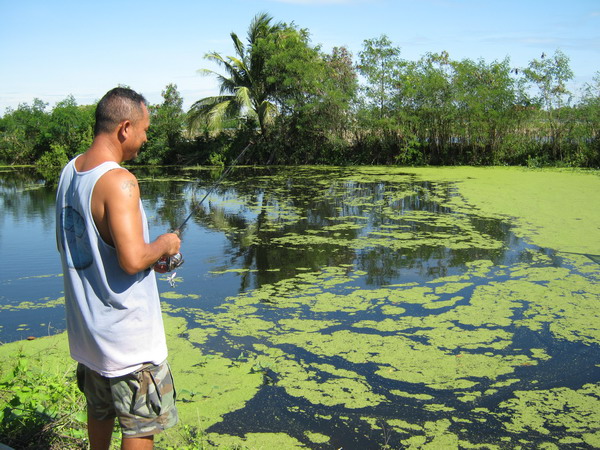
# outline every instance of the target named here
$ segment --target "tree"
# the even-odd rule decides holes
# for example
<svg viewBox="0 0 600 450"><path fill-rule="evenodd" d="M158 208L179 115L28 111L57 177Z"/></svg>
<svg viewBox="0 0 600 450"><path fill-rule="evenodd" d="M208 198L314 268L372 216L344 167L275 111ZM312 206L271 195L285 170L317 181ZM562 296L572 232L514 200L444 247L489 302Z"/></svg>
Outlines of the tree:
<svg viewBox="0 0 600 450"><path fill-rule="evenodd" d="M140 153L139 162L154 164L164 164L173 163L182 140L182 135L185 124L185 114L183 110L183 99L174 84L169 84L162 92L163 102L158 105L150 105L151 124L148 134L148 141L143 152Z"/></svg>
<svg viewBox="0 0 600 450"><path fill-rule="evenodd" d="M368 39L363 42L363 49L359 54L358 72L364 77L365 82L361 89L362 95L358 102L358 128L356 134L356 143L359 152L363 154L363 162L374 163L385 163L394 161L401 153L403 134L398 118L397 100L399 85L399 74L406 63L400 59L400 48L393 46L387 36L383 35L375 39Z"/></svg>
<svg viewBox="0 0 600 450"><path fill-rule="evenodd" d="M577 116L577 120L573 135L573 139L577 144L577 149L572 162L574 164L580 166L600 167L600 72L596 72L591 83L587 83L584 89L581 101L576 112Z"/></svg>
<svg viewBox="0 0 600 450"><path fill-rule="evenodd" d="M444 51L438 55L430 53L421 58L417 63L409 65L402 84L402 98L419 142L428 149L428 158L430 163L448 163L449 156L447 152L451 142L453 128L455 121L455 99L454 86L452 81L453 69L448 53Z"/></svg>
<svg viewBox="0 0 600 450"><path fill-rule="evenodd" d="M366 82L363 88L364 98L366 102L374 107L378 119L388 117L393 110L393 99L397 89L397 83L398 75L402 62L400 59L400 49L394 46L385 34L380 37L375 39L368 39L363 42L364 49L359 54L360 61L358 65L358 72L365 77Z"/></svg>
<svg viewBox="0 0 600 450"><path fill-rule="evenodd" d="M358 77L352 61L352 54L344 47L334 47L330 55L325 55L324 59L327 67L327 74L325 82L327 95L322 99L328 104L329 123L332 131L336 132L338 136L343 137L347 131L352 121L351 110L353 103L355 102L358 91Z"/></svg>
<svg viewBox="0 0 600 450"><path fill-rule="evenodd" d="M259 14L253 19L248 30L246 46L234 32L230 34L237 55L224 57L215 52L207 54L205 58L216 63L225 70L226 76L205 68L200 72L207 75L216 75L220 84L220 95L207 97L198 101L193 104L188 114L188 122L191 129L197 129L205 125L212 129L221 129L225 120L251 116L257 120L262 136L266 138L267 130L267 125L272 119L276 111L276 107L272 102L273 88L266 78L264 72L264 59L262 55L255 52L254 48L260 40L281 29L281 24L272 24L272 18L267 14Z"/></svg>
<svg viewBox="0 0 600 450"><path fill-rule="evenodd" d="M345 162L344 153L348 145L345 139L351 125L350 104L354 99L357 88L356 74L354 70L350 53L344 48L334 48L331 54L322 54L315 48L311 48L307 40L291 53L283 52L278 55L293 55L289 58L281 58L281 61L291 61L291 67L283 62L271 71L283 79L276 84L282 87L277 96L281 111L274 128L273 147L270 160L285 163L336 163ZM294 80L288 84L286 80Z"/></svg>
<svg viewBox="0 0 600 450"><path fill-rule="evenodd" d="M572 95L566 84L575 76L569 66L569 58L558 49L552 58L542 54L540 59L533 59L524 71L526 79L538 89L538 94L533 98L534 102L540 105L545 114L545 118L549 129L550 145L553 159L563 159L561 140L567 132L569 124L565 119L565 109L571 101Z"/></svg>
<svg viewBox="0 0 600 450"><path fill-rule="evenodd" d="M26 164L34 161L41 156L43 152L49 148L46 142L49 119L46 110L48 104L36 98L31 106L26 103L19 104L16 110L8 109L0 123L0 159L15 164Z"/></svg>
<svg viewBox="0 0 600 450"><path fill-rule="evenodd" d="M457 110L457 119L453 134L457 140L460 148L467 150L470 154L465 162L479 164L492 162L502 140L514 122L513 107L515 103L514 81L510 75L511 70L508 58L501 62L494 62L487 64L482 60L475 62L467 58L459 62L452 63L454 69L453 80L455 87L455 99Z"/></svg>
<svg viewBox="0 0 600 450"><path fill-rule="evenodd" d="M216 53L207 54L207 58L217 63L226 70L227 76L217 74L220 84L221 95L200 100L193 105L189 113L190 123L194 125L207 125L213 129L222 129L225 120L237 120L236 134L240 136L255 124L263 138L260 149L254 151L255 158L266 164L293 160L314 161L315 153L322 153L315 142L325 135L324 111L329 109L324 105L333 103L327 100L334 91L328 74L333 74L333 66L329 67L318 47L311 46L308 31L291 24L279 23L273 24L270 16L262 14L255 17L250 26L246 46L235 33L231 34L236 52L236 57L223 57ZM216 74L212 71L204 70L205 74ZM339 99L338 94L330 97ZM298 145L299 141L307 146Z"/></svg>
<svg viewBox="0 0 600 450"><path fill-rule="evenodd" d="M57 103L50 114L47 133L48 146L54 153L59 146L64 149L67 158L71 158L78 154L83 153L91 144L93 140L93 130L95 105L78 106L73 96L71 95L64 100ZM52 149L52 145L57 147Z"/></svg>
<svg viewBox="0 0 600 450"><path fill-rule="evenodd" d="M347 109L347 105L355 87L355 78L348 52L336 48L331 56L322 54L319 47L312 47L307 30L299 29L293 24L282 24L281 30L260 40L254 50L264 62L264 71L267 80L272 89L272 97L279 110L270 147L268 162L292 163L296 162L309 163L321 162L331 156L335 139L332 131L340 127L345 117L339 113L341 109Z"/></svg>

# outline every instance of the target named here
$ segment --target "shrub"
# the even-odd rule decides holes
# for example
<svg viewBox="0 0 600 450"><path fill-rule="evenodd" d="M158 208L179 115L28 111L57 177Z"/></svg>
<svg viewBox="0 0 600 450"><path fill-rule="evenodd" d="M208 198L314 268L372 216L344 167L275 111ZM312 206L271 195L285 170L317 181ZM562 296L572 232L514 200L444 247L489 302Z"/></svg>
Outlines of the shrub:
<svg viewBox="0 0 600 450"><path fill-rule="evenodd" d="M74 366L67 374L45 372L36 368L30 368L27 356L18 353L12 360L16 360L14 367L3 375L0 381L0 441L15 448L46 448L51 449L74 448L86 448L86 424L85 399L76 386Z"/></svg>

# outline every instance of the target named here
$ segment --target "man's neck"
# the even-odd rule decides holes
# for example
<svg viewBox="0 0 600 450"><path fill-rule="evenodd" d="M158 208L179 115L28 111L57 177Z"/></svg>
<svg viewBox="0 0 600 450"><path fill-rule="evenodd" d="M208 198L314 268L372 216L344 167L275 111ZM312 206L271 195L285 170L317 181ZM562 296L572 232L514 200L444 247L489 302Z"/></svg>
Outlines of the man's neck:
<svg viewBox="0 0 600 450"><path fill-rule="evenodd" d="M76 169L79 171L87 171L96 167L105 162L113 161L120 164L124 161L122 152L119 145L112 140L110 135L99 135L95 137L90 148L79 157L76 163Z"/></svg>

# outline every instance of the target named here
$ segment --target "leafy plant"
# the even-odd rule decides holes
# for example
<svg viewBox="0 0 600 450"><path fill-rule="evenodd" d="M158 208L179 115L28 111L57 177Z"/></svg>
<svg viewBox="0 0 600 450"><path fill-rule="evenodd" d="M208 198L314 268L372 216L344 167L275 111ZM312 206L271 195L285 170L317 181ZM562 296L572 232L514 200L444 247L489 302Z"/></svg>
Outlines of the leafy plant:
<svg viewBox="0 0 600 450"><path fill-rule="evenodd" d="M29 361L22 353L15 356L16 362L15 366L0 378L0 441L6 444L20 449L35 448L59 449L64 448L85 448L87 434L85 426L86 421L85 402L76 385L74 374L74 367L66 374L51 374L30 366Z"/></svg>

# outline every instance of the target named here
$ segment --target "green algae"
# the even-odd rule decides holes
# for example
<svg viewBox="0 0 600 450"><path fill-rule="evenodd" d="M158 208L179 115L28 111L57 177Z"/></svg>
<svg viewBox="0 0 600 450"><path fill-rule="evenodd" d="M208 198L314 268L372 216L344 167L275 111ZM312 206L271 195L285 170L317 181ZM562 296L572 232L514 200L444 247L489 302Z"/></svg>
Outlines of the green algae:
<svg viewBox="0 0 600 450"><path fill-rule="evenodd" d="M343 295L326 292L327 288L348 285L353 281L353 276L335 268L326 268L319 272L311 272L271 285L264 285L252 292L229 299L212 321L218 322L234 336L252 335L261 337L264 343L255 350L273 360L271 367L280 377L278 384L290 395L304 398L313 403L328 406L341 405L349 409L380 404L388 400L374 394L359 373L335 371L333 366L298 360L277 348L283 345L291 345L322 357L340 357L353 364L376 364L379 368L374 372L382 377L437 389L455 389L458 401L469 402L481 397L493 395L500 389L516 383L517 378L499 381L520 367L535 365L551 358L544 349L505 352L513 343L513 332L507 329L514 323L525 325L524 319L515 320L515 312L533 303L532 299L548 297L556 287L550 281L558 279L568 280L568 271L529 269L527 265L517 265L512 271L516 278L503 283L474 281L487 276L494 268L493 262L484 260L469 263L467 272L459 277L448 277L432 280L430 287L410 283L377 289L349 289ZM351 324L354 329L369 329L393 334L389 336L352 332L345 330L328 333L327 329L337 326L341 321L305 319L299 317L279 320L277 330L256 316L261 312L260 303L266 297L277 299L273 306L292 312L308 307L313 314L338 313L352 314L381 306L382 312L396 316L392 319L360 320ZM473 289L468 304L456 306L436 315L413 317L405 314L407 305L431 305L441 301L440 296L453 294L465 289ZM576 278L573 289L594 291L590 279ZM484 383L497 379L492 388L479 393L463 391ZM437 412L450 412L454 408L430 402L425 409ZM452 297L443 305L451 307L464 297ZM544 324L547 316L535 316ZM588 322L589 327L594 323L593 316ZM563 308L558 304L557 315ZM442 440L455 438L446 435ZM412 330L405 335L401 330Z"/></svg>
<svg viewBox="0 0 600 450"><path fill-rule="evenodd" d="M329 442L330 438L330 437L320 433L317 433L308 431L306 432L305 433L306 437L312 442L316 444L323 444Z"/></svg>
<svg viewBox="0 0 600 450"><path fill-rule="evenodd" d="M385 397L371 392L371 388L366 382L364 377L355 372L338 368L329 364L308 364L304 361L297 361L279 349L267 347L263 344L256 344L255 349L264 354L273 361L272 368L282 378L277 384L284 388L289 395L304 398L312 403L327 406L342 405L346 408L353 409L363 408L369 406L375 406L385 401Z"/></svg>
<svg viewBox="0 0 600 450"><path fill-rule="evenodd" d="M254 270L245 268L236 268L232 269L218 270L211 271L208 273L215 275L220 275L228 273L232 273L241 274L246 273L255 272L258 270Z"/></svg>
<svg viewBox="0 0 600 450"><path fill-rule="evenodd" d="M221 434L211 433L207 437L211 444L218 448L255 449L287 449L306 448L306 446L296 439L284 433L248 433L241 437Z"/></svg>
<svg viewBox="0 0 600 450"><path fill-rule="evenodd" d="M380 368L374 373L383 377L415 384L422 384L435 389L454 389L460 401L473 401L482 396L489 396L517 382L517 377L493 383L494 389L487 389L484 393L462 392L488 380L497 380L514 372L516 368L535 365L550 358L545 349L534 348L526 352L505 353L513 341L513 332L501 328L524 322L515 320L515 311L531 304L533 298L548 297L557 286L550 282L557 279L569 281L567 273L550 268L546 271L520 266L514 270L515 278L504 283L473 284L472 279L484 277L494 268L490 261L470 263L469 271L458 280L433 280L431 288L409 284L381 289L351 289L343 295L324 292L326 279L335 287L353 282L352 278L334 268L326 268L320 273L311 273L274 285L266 285L252 293L229 299L230 303L222 308L224 312L213 319L227 326L227 315L236 315L235 327L247 329L253 335L270 328L265 322L256 327L258 307L251 310L253 317L244 318L236 304L241 300L245 307L259 304L265 291L279 299L275 305L287 310L308 307L314 313L338 312L351 314L361 310L365 311L377 304L427 305L440 301L438 295L451 294L467 288L473 289L469 304L458 306L434 316L415 317L405 316L406 308L397 306L395 319L363 320L351 324L356 329L371 329L395 334L387 336L339 331L327 334L326 329L339 325L339 321L323 321L295 318L279 320L277 333L261 334L264 343L255 349L273 360L272 368L280 378L278 384L290 395L305 398L312 403L328 406L341 405L348 409L375 406L387 401L385 397L375 395L358 372L336 370L334 366L298 360L277 348L282 345L293 345L320 356L341 357L353 364L375 363ZM403 446L455 445L458 439L456 435L443 430L436 434L430 428L426 434L403 441ZM450 406L431 402L425 405L426 410L447 414L455 409ZM572 289L593 291L592 280L576 278ZM461 445L474 449L478 446L461 440ZM410 335L403 335L402 329L412 329ZM535 318L544 324L546 315ZM450 306L462 298L452 297ZM586 321L590 327L595 321L593 317ZM460 326L477 326L468 331ZM429 402L428 396L414 397ZM488 410L481 409L479 414L491 414ZM424 342L415 341L415 337L425 338ZM557 304L557 315L563 308Z"/></svg>
<svg viewBox="0 0 600 450"><path fill-rule="evenodd" d="M447 282L446 284L439 286L435 287L435 294L453 294L458 292L467 287L473 286L473 283L455 283Z"/></svg>
<svg viewBox="0 0 600 450"><path fill-rule="evenodd" d="M200 295L196 294L185 294L179 293L175 291L165 291L167 292L162 292L161 291L160 296L165 299L181 299L185 298L198 299L200 298Z"/></svg>
<svg viewBox="0 0 600 450"><path fill-rule="evenodd" d="M414 435L407 439L401 440L401 443L408 449L429 449L452 448L459 448L459 439L455 434L448 431L451 423L448 419L443 419L435 422L426 422L423 427L423 434Z"/></svg>
<svg viewBox="0 0 600 450"><path fill-rule="evenodd" d="M240 362L236 365L231 364L231 359L216 354L206 355L201 348L208 338L218 332L216 329L188 329L185 319L166 315L164 319L169 351L169 361L173 371L176 385L179 391L185 391L184 401L178 403L178 411L181 423L191 425L203 430L223 420L225 414L241 409L256 393L263 382L261 374L253 372L251 362ZM165 442L172 445L180 440L176 428L159 435L159 442Z"/></svg>
<svg viewBox="0 0 600 450"><path fill-rule="evenodd" d="M0 305L0 310L9 311L30 310L35 309L54 308L59 307L64 305L64 297L62 296L58 298L52 299L47 297L39 299L35 301L23 301L16 304L8 304Z"/></svg>
<svg viewBox="0 0 600 450"><path fill-rule="evenodd" d="M437 230L410 231L396 230L389 228L379 231L372 231L367 235L357 239L340 234L334 234L327 233L327 227L318 233L300 233L288 232L284 236L273 238L273 243L283 246L294 246L298 247L311 246L330 245L357 250L361 250L374 247L385 247L394 250L400 250L415 249L423 246L440 247L456 250L477 248L490 250L502 248L502 243L482 234L473 227L465 216L432 213L424 211L417 211L410 214L388 214L387 219L409 221L413 223L422 223ZM340 226L336 225L328 228Z"/></svg>
<svg viewBox="0 0 600 450"><path fill-rule="evenodd" d="M499 355L471 354L464 352L460 355L454 355L443 349L424 344L402 335L388 336L350 332L345 330L325 335L312 335L298 334L271 337L271 341L277 344L291 344L319 355L341 357L354 364L374 363L380 368L374 372L379 376L394 380L412 383L422 383L434 389L457 389L474 386L485 378L494 379L501 375L512 373L517 366L536 363L525 355Z"/></svg>
<svg viewBox="0 0 600 450"><path fill-rule="evenodd" d="M43 337L33 340L21 341L17 341L0 345L0 358L2 371L10 370L11 366L10 361L14 362L15 355L21 355L25 358L34 360L39 364L41 369L59 373L69 369L75 370L76 363L68 358L68 343L66 333L61 333L56 335Z"/></svg>
<svg viewBox="0 0 600 450"><path fill-rule="evenodd" d="M403 172L414 174L420 179L457 182L460 194L476 208L469 211L477 212L488 217L498 217L516 220L514 230L517 234L525 236L537 245L558 250L583 253L600 254L600 235L597 224L600 223L600 177L595 173L588 173L569 170L548 170L536 171L513 167L476 168L472 167L458 167L454 168L403 168Z"/></svg>
<svg viewBox="0 0 600 450"><path fill-rule="evenodd" d="M597 425L600 421L600 384L586 384L581 389L557 388L540 391L515 391L515 397L498 405L507 412L498 413L509 420L503 422L508 431L513 432L535 431L543 435L557 434L559 429L561 438L580 439L592 447L597 447L599 443Z"/></svg>

